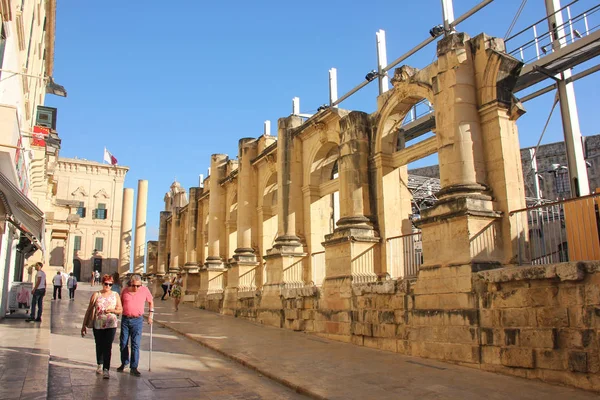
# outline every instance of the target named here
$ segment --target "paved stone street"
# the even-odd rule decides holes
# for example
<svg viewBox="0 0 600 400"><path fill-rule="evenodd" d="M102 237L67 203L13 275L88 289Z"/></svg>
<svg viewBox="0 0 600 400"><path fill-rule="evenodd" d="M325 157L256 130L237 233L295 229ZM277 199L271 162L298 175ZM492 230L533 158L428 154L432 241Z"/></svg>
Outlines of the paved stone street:
<svg viewBox="0 0 600 400"><path fill-rule="evenodd" d="M145 324L140 369L143 375L140 379L114 371L119 364L118 343L114 343L111 379L107 381L95 374L95 353L92 335L81 338L79 331L91 290L87 284L80 284L76 301L63 300L54 302L46 298L46 310L41 324L28 323L21 319L5 319L0 325L0 399L104 399L108 398L159 399L163 398L194 399L296 399L307 398L297 392L317 398L338 399L536 399L540 398L577 400L597 399L599 395L580 390L486 372L425 359L413 358L328 340L314 336L265 326L183 305L178 313L173 311L171 302L156 300L157 322L154 326L152 372L148 372L149 354L149 326Z"/></svg>
<svg viewBox="0 0 600 400"><path fill-rule="evenodd" d="M104 380L95 373L95 349L92 332L82 339L80 330L87 303L91 294L90 285L80 284L75 301L71 302L63 296L62 301L52 301L52 316L48 399L106 399L110 398L149 399L175 398L182 399L298 399L305 398L292 390L240 365L225 357L163 327L155 325L153 331L152 371L148 373L150 326L145 323L140 365L141 379L130 376L127 369L122 373L115 372L120 363L118 343L118 331L113 346L110 380Z"/></svg>
<svg viewBox="0 0 600 400"><path fill-rule="evenodd" d="M222 315L183 305L178 312L173 312L171 302L156 300L157 322L167 326L256 370L265 375L316 398L339 399L406 399L524 399L538 400L542 398L578 400L599 398L598 394L571 388L551 385L540 382L497 374L426 359L405 356L325 339L308 334L256 324L245 320Z"/></svg>

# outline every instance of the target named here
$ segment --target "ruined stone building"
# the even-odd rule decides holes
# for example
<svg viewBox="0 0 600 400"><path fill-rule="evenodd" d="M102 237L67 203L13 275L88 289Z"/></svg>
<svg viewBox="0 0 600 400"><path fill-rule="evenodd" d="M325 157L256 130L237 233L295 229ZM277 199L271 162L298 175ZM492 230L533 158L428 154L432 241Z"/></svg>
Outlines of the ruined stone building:
<svg viewBox="0 0 600 400"><path fill-rule="evenodd" d="M526 196L516 121L525 112L513 92L522 63L505 53L503 41L482 34L472 38L462 33L452 33L438 42L436 61L421 71L407 66L397 68L391 81L394 87L378 97L377 110L372 114L329 107L306 119L293 115L279 119L277 137L242 138L236 160L223 154L212 155L205 185L185 190L175 182L165 197L165 210L160 213L158 252L147 273L160 277L176 271L184 271L186 300L206 309L267 324L403 354L440 359L479 368L600 390L598 343L600 331L600 273L597 255L570 256L581 263L540 262L541 255L528 252L532 242L525 212ZM431 187L436 201L419 210L419 218L415 218L407 164L436 153L439 160L439 188ZM412 106L425 99L433 105L435 119L434 135L421 140L407 140L399 128ZM591 206L570 202L595 220L593 196ZM574 215L565 207L564 218Z"/></svg>

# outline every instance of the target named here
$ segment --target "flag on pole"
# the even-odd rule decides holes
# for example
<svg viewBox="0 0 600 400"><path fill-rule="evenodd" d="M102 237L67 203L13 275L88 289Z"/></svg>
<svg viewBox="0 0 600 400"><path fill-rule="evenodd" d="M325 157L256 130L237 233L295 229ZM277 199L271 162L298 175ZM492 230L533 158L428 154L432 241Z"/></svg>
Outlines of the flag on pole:
<svg viewBox="0 0 600 400"><path fill-rule="evenodd" d="M117 160L105 147L104 149L104 154L103 161L104 161L112 165L117 165Z"/></svg>

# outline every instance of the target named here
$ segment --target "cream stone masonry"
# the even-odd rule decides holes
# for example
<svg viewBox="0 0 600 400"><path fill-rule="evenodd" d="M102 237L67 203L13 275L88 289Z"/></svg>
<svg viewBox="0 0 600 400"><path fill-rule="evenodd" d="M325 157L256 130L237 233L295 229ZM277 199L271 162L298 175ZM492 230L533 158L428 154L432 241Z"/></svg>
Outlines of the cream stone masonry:
<svg viewBox="0 0 600 400"><path fill-rule="evenodd" d="M134 190L130 188L125 188L123 191L123 204L121 218L121 238L119 254L119 269L118 271L120 275L128 273L130 271L131 263L131 247L133 232L132 218L133 214L133 200Z"/></svg>
<svg viewBox="0 0 600 400"><path fill-rule="evenodd" d="M148 185L148 180L138 180L138 190L137 195L135 228L134 245L133 253L134 255L134 273L140 274L144 272L145 244L146 246L146 221L147 207Z"/></svg>
<svg viewBox="0 0 600 400"><path fill-rule="evenodd" d="M92 269L98 270L102 273L111 273L119 271L120 250L122 234L121 229L123 198L123 186L128 167L108 165L80 159L59 158L54 168L53 181L54 200L51 208L45 212L53 217L46 220L46 240L49 266L53 268L64 268L65 272L72 272L81 280L89 280Z"/></svg>
<svg viewBox="0 0 600 400"><path fill-rule="evenodd" d="M600 391L599 329L600 313L599 266L591 261L523 267L515 267L520 242L528 243L529 227L509 214L526 206L516 120L525 112L512 92L523 63L506 54L503 41L481 34L474 38L455 31L439 40L435 62L421 70L406 66L395 69L391 89L378 97L374 114L325 107L309 118L293 115L279 119L277 139L267 135L239 140L237 161L216 153L210 159L210 174L202 188L190 188L190 204L178 201L186 192L175 182L165 197L165 210L161 213L158 252L158 272L179 271L185 259L185 300L205 309L262 323L407 355L439 359L464 365ZM415 176L408 173L407 164L438 153L441 190L431 194L437 200L421 209L412 196ZM430 138L412 137L401 128L406 116L422 99L431 103L435 125ZM198 274L192 266L203 265Z"/></svg>

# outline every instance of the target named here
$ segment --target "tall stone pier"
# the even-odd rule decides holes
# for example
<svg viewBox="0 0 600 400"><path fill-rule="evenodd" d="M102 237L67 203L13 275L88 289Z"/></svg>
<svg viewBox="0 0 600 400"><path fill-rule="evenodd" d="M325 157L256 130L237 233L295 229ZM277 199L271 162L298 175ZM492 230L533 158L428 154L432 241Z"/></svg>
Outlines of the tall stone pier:
<svg viewBox="0 0 600 400"><path fill-rule="evenodd" d="M132 229L133 199L134 190L130 188L125 188L123 191L123 201L121 219L120 246L119 253L119 266L118 271L120 275L126 274L130 272Z"/></svg>
<svg viewBox="0 0 600 400"><path fill-rule="evenodd" d="M148 186L148 180L138 180L138 189L136 211L136 225L134 241L134 272L139 274L144 272L145 242L146 244L146 224L147 208Z"/></svg>

